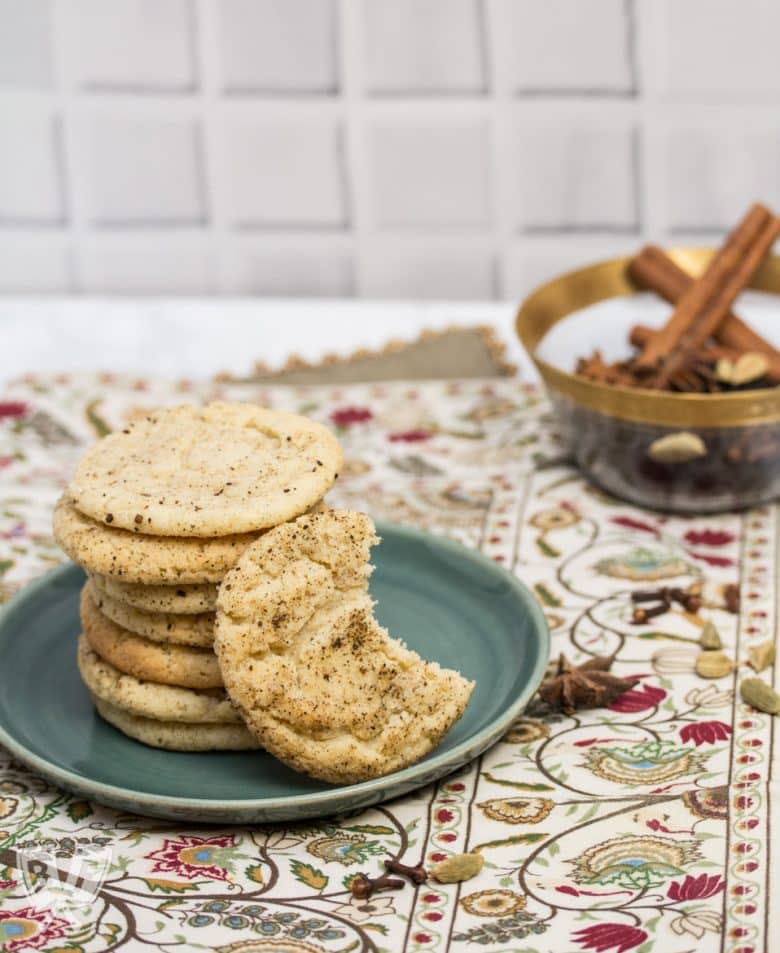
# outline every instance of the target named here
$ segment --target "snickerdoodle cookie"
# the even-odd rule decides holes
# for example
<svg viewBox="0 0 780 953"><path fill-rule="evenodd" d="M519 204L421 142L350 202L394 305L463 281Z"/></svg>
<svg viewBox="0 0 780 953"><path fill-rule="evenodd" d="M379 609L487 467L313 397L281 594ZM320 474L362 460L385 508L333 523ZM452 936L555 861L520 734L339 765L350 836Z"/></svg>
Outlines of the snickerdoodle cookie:
<svg viewBox="0 0 780 953"><path fill-rule="evenodd" d="M86 588L99 610L116 624L129 631L154 641L174 643L208 648L213 645L214 613L210 612L196 614L148 612L121 602L100 591L95 585L93 579L86 582Z"/></svg>
<svg viewBox="0 0 780 953"><path fill-rule="evenodd" d="M235 562L244 548L257 538L259 533L236 534L214 538L153 536L142 533L136 533L94 520L80 512L67 497L63 496L58 502L54 512L53 525L55 539L70 558L90 572L132 583L159 585L218 583Z"/></svg>
<svg viewBox="0 0 780 953"><path fill-rule="evenodd" d="M121 628L101 613L93 601L88 591L82 590L80 613L83 632L91 648L100 656L120 671L140 679L171 685L202 689L222 687L222 678L216 657L210 649L152 641Z"/></svg>
<svg viewBox="0 0 780 953"><path fill-rule="evenodd" d="M212 723L243 724L242 719L222 689L210 689L200 690L142 680L122 672L98 655L90 646L85 636L79 636L77 660L82 679L93 696L137 716L159 720L189 723Z"/></svg>
<svg viewBox="0 0 780 953"><path fill-rule="evenodd" d="M182 614L201 614L205 612L213 612L216 606L217 584L185 584L173 586L126 583L100 574L89 574L94 588L118 602L146 612Z"/></svg>
<svg viewBox="0 0 780 953"><path fill-rule="evenodd" d="M297 517L322 498L335 481L342 463L342 452L336 437L322 425L296 414L237 403L214 403L202 408L182 405L153 412L145 418L103 438L82 456L66 492L76 509L95 520L130 531L157 536L212 537L257 531Z"/></svg>
<svg viewBox="0 0 780 953"><path fill-rule="evenodd" d="M367 589L370 547L377 541L372 520L362 513L335 510L319 515L306 515L267 532L246 550L220 586L215 627L215 647L227 691L262 746L291 767L332 783L352 783L393 772L420 760L433 749L464 712L474 685L457 673L426 661L394 639L376 622Z"/></svg>
<svg viewBox="0 0 780 953"><path fill-rule="evenodd" d="M260 748L258 742L245 726L238 724L210 723L191 724L140 717L94 696L93 701L100 716L126 735L149 746L174 751L209 751L248 750Z"/></svg>

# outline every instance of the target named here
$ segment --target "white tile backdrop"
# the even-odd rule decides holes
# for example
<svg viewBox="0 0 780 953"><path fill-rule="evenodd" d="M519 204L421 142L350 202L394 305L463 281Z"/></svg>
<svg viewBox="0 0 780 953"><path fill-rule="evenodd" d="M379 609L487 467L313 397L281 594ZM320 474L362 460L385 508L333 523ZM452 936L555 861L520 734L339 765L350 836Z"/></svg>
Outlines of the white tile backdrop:
<svg viewBox="0 0 780 953"><path fill-rule="evenodd" d="M780 206L780 3L770 0L0 0L0 290L9 292L164 293L481 298L513 299L561 269L635 248L643 240L711 242L757 196Z"/></svg>

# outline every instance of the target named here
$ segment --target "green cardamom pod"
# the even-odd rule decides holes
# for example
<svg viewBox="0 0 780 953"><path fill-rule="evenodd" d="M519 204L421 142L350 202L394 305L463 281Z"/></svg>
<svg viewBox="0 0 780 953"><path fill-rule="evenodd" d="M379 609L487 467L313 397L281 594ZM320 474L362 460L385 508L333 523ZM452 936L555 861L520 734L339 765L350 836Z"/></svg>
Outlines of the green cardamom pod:
<svg viewBox="0 0 780 953"><path fill-rule="evenodd" d="M708 650L699 653L695 661L695 671L700 677L714 679L720 678L731 673L735 666L733 661L724 652Z"/></svg>
<svg viewBox="0 0 780 953"><path fill-rule="evenodd" d="M478 853L465 853L452 856L436 863L429 870L431 876L440 883L453 883L466 881L474 877L482 870L484 863L484 857Z"/></svg>
<svg viewBox="0 0 780 953"><path fill-rule="evenodd" d="M770 714L776 714L780 712L780 694L760 678L752 677L741 680L740 693L743 701L757 710Z"/></svg>
<svg viewBox="0 0 780 953"><path fill-rule="evenodd" d="M775 659L775 643L771 638L759 644L748 647L747 651L750 665L756 672L760 672L772 665Z"/></svg>
<svg viewBox="0 0 780 953"><path fill-rule="evenodd" d="M691 432L684 431L670 434L657 439L651 443L647 451L650 458L658 462L671 464L682 463L706 456L707 448L701 437Z"/></svg>
<svg viewBox="0 0 780 953"><path fill-rule="evenodd" d="M699 643L703 650L717 650L722 648L722 642L719 634L716 628L712 622L708 619L702 628L699 639Z"/></svg>

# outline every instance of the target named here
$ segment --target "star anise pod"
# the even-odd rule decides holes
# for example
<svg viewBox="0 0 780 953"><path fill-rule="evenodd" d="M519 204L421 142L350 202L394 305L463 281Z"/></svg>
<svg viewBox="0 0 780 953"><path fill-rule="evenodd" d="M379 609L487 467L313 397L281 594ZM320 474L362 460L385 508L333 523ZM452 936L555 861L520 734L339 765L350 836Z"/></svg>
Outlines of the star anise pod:
<svg viewBox="0 0 780 953"><path fill-rule="evenodd" d="M539 696L551 707L562 711L568 715L572 715L579 709L604 707L638 683L638 679L624 679L609 672L615 657L593 657L578 666L573 666L562 652L559 658L556 673L544 681L539 689Z"/></svg>

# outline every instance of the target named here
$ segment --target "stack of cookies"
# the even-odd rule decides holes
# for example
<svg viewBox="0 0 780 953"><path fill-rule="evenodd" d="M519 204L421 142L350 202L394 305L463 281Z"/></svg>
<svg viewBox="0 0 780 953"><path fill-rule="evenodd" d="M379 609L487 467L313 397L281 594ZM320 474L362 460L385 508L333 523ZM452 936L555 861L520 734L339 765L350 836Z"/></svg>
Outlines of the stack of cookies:
<svg viewBox="0 0 780 953"><path fill-rule="evenodd" d="M214 648L214 623L218 586L246 548L268 530L322 506L320 502L337 477L343 459L338 442L327 428L294 414L238 404L212 404L204 408L182 406L160 411L100 441L83 457L54 514L54 533L65 552L86 570L88 578L81 595L81 634L78 647L79 670L101 716L126 734L148 744L176 750L245 749L261 746L228 698Z"/></svg>
<svg viewBox="0 0 780 953"><path fill-rule="evenodd" d="M371 518L358 512L328 510L321 501L337 477L342 460L339 444L327 428L296 415L237 404L213 404L201 409L183 406L161 411L100 441L82 459L53 517L56 536L65 551L88 572L81 599L80 673L100 715L126 735L153 746L185 751L262 748L299 772L334 783L353 783L401 769L427 755L464 712L474 685L457 673L425 660L394 639L376 621L368 588L371 547L378 541Z"/></svg>

